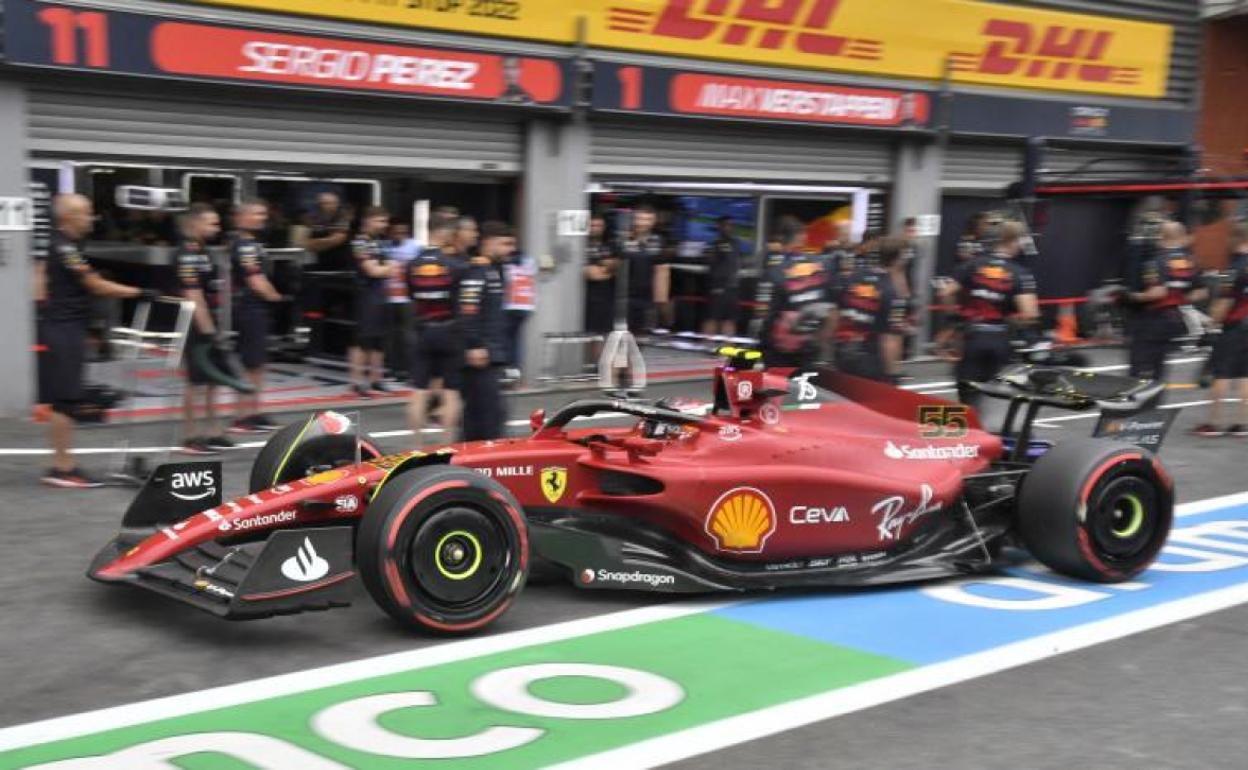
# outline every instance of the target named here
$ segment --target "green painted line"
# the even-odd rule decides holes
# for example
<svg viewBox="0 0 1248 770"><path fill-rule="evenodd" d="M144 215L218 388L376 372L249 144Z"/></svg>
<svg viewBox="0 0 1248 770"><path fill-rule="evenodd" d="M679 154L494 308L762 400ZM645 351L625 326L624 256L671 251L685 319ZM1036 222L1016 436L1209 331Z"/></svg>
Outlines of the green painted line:
<svg viewBox="0 0 1248 770"><path fill-rule="evenodd" d="M377 749L381 743L368 744L374 732L400 739L465 739L492 728L527 728L525 744L454 761L455 768L534 768L573 759L911 669L911 664L707 614L699 614L492 654L84 736L0 754L0 770L113 753L181 735L211 748L167 757L185 770L253 770L279 766L250 762L239 753L242 743L221 733L268 736L331 762L325 766L377 770L448 765L447 759L414 759L348 747L317 730L316 717L327 708L354 709L368 697L396 693L429 692L437 702L376 712L351 738ZM472 687L487 674L545 664L584 664L622 668L668 680L678 697L631 716L580 718L524 713L495 706L508 687ZM622 703L654 688L631 686L590 674L539 679L516 691L543 704L572 704L580 708ZM349 731L352 717L345 715L338 725Z"/></svg>

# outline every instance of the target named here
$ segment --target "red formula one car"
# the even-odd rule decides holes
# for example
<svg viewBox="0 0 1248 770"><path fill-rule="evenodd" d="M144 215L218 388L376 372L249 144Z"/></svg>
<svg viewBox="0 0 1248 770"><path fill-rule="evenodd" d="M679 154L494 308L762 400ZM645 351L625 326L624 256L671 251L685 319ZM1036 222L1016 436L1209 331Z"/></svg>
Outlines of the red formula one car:
<svg viewBox="0 0 1248 770"><path fill-rule="evenodd" d="M580 588L692 592L865 585L930 579L988 570L1026 550L1060 573L1095 581L1125 581L1147 568L1161 548L1171 527L1174 497L1171 479L1151 451L1120 441L1092 438L1053 445L1032 438L1031 425L1042 407L1103 410L1106 428L1155 448L1168 424L1141 415L1161 394L1159 384L1024 366L982 389L1010 405L1000 432L984 431L975 412L961 405L825 371L803 374L763 369L752 351L736 351L715 376L713 402L697 404L601 398L572 402L549 415L536 411L528 438L453 445L437 452L384 455L341 414L318 413L275 434L254 463L248 495L222 503L219 463L161 465L127 511L122 532L97 555L88 574L98 581L137 584L227 618L252 618L341 606L357 573L373 599L398 621L416 628L456 634L482 628L503 614L532 571L563 576ZM575 420L610 414L627 418L624 428L576 428Z"/></svg>

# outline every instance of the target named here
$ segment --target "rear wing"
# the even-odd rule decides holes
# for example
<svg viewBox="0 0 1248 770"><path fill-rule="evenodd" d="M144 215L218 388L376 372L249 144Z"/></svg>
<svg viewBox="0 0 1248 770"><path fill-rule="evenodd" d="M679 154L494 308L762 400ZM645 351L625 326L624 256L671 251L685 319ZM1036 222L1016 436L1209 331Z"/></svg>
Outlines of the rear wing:
<svg viewBox="0 0 1248 770"><path fill-rule="evenodd" d="M1069 368L1024 365L1010 368L988 383L966 383L985 397L1008 401L1009 405L1001 430L1001 437L1014 440L1010 461L1024 461L1030 448L1034 423L1041 409L1046 407L1077 412L1100 410L1102 420L1095 435L1143 444L1130 438L1134 433L1119 430L1120 436L1106 427L1110 425L1129 425L1128 419L1156 409L1165 390L1164 382L1081 371ZM1173 419L1162 416L1163 425L1150 428L1148 448L1156 452ZM1158 421L1149 419L1149 425Z"/></svg>

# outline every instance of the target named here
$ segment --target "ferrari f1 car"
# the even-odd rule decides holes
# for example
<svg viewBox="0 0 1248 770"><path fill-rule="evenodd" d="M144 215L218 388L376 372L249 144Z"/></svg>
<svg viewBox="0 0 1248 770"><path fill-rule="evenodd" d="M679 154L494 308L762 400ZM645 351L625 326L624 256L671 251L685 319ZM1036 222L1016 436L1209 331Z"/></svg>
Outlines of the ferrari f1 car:
<svg viewBox="0 0 1248 770"><path fill-rule="evenodd" d="M1165 428L1140 415L1160 397L1160 385L1125 378L1023 366L982 387L985 396L1001 399L1002 427L990 433L967 407L828 371L805 373L763 369L756 353L736 350L715 375L712 400L704 403L594 398L533 414L527 438L451 445L439 451L383 455L349 418L333 412L317 413L274 434L253 465L249 494L222 502L220 464L192 463L160 466L128 508L121 532L96 555L88 574L98 581L135 584L229 619L246 619L342 606L356 575L379 606L408 627L443 633L471 632L493 622L506 610L531 574L559 575L581 588L683 593L867 585L925 580L987 571L1030 553L1057 572L1091 581L1128 581L1152 563L1171 529L1174 498L1173 481L1153 452ZM1103 411L1102 424L1149 447L1100 437L1053 444L1033 437L1032 425L1043 408ZM622 427L598 427L604 414L625 418Z"/></svg>

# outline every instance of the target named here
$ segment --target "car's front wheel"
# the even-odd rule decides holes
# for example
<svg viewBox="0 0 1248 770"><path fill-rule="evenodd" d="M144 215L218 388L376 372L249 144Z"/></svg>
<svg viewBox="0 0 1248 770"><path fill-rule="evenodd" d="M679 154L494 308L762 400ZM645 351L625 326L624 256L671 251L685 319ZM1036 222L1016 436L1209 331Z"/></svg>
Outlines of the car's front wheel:
<svg viewBox="0 0 1248 770"><path fill-rule="evenodd" d="M440 465L414 469L385 484L370 505L359 526L356 542L356 562L363 584L377 604L398 621L409 628L446 634L460 634L479 630L501 617L526 581L529 564L528 531L520 506L504 487L478 473L462 468Z"/></svg>
<svg viewBox="0 0 1248 770"><path fill-rule="evenodd" d="M1174 493L1171 480L1154 456L1143 450L1117 442L1096 439L1061 443L1041 457L1024 481L1018 500L1018 527L1026 548L1042 563L1061 573L1093 582L1125 582L1142 572L1155 560L1167 538L1173 522Z"/></svg>

